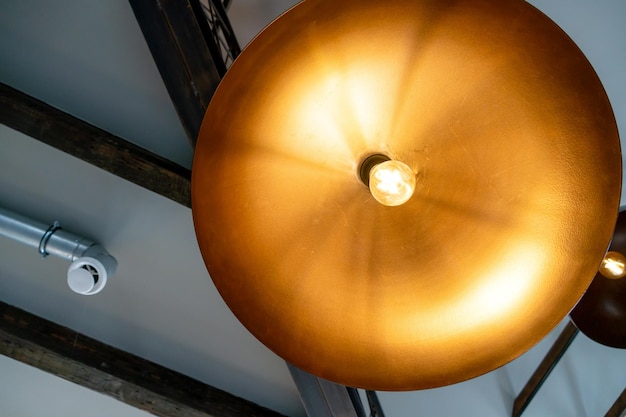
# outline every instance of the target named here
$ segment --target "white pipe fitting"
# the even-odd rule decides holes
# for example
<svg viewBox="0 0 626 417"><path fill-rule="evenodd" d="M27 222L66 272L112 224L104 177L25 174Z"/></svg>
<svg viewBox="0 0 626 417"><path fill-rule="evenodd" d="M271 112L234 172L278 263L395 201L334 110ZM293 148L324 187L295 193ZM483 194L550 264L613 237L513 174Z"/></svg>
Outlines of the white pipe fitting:
<svg viewBox="0 0 626 417"><path fill-rule="evenodd" d="M117 268L117 261L102 246L91 241L63 230L57 221L49 226L4 209L0 207L0 236L4 236L37 249L44 258L49 255L57 256L72 262L67 273L67 282L71 290L82 295L92 295L102 291L109 277L115 273Z"/></svg>
<svg viewBox="0 0 626 417"><path fill-rule="evenodd" d="M106 284L108 277L114 274L117 268L117 261L100 246L96 244L89 247L81 257L72 262L68 270L67 277L68 286L76 293L84 295L93 295L101 291Z"/></svg>

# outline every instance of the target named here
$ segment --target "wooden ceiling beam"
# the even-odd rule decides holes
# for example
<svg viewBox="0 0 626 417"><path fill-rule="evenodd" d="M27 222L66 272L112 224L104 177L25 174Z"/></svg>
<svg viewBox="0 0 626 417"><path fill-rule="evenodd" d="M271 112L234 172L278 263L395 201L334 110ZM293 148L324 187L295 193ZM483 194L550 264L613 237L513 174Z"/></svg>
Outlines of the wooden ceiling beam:
<svg viewBox="0 0 626 417"><path fill-rule="evenodd" d="M56 324L0 301L0 354L4 355L116 399L129 405L163 417L282 417L280 414L161 366L87 337L73 330Z"/></svg>
<svg viewBox="0 0 626 417"><path fill-rule="evenodd" d="M368 415L363 405L359 391L355 388L345 386L317 377L302 370L287 362L287 364L293 379L298 389L301 400L306 412L309 417L365 417ZM385 417L381 404L375 391L367 390L365 392L369 408L369 417Z"/></svg>
<svg viewBox="0 0 626 417"><path fill-rule="evenodd" d="M213 50L218 48L207 29L207 23L200 4L197 0L129 0L130 4L159 71L185 131L191 143L195 144L206 108L225 71L225 67L218 52Z"/></svg>
<svg viewBox="0 0 626 417"><path fill-rule="evenodd" d="M366 415L358 393L356 389L337 384L317 377L302 370L287 362L287 364L293 379L297 387L304 407L306 412L309 417L365 417Z"/></svg>
<svg viewBox="0 0 626 417"><path fill-rule="evenodd" d="M0 82L0 123L91 164L188 207L191 207L191 194L190 189L191 171L112 134L83 121Z"/></svg>

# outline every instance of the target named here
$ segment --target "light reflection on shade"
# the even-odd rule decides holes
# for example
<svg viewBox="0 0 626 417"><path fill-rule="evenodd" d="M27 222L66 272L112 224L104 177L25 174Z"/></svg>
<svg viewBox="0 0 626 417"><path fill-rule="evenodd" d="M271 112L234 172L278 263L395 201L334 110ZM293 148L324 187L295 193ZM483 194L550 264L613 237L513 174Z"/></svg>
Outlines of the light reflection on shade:
<svg viewBox="0 0 626 417"><path fill-rule="evenodd" d="M405 322L401 322L396 332L403 331L405 338L409 338L406 333L407 328L415 329L410 343L426 343L430 340L424 336L430 337L433 335L452 344L461 343L469 337L463 329L480 329L493 335L498 334L505 336L507 332L506 321L514 321L519 326L524 326L526 321L525 316L520 314L532 299L533 293L539 278L538 272L544 269L549 259L546 255L544 246L520 236L520 242L502 248L500 259L490 268L471 280L476 282L450 298L448 303L435 310L434 314L415 314ZM452 320L463 324L454 332L442 331L441 324ZM441 352L442 358L450 352ZM387 336L392 338L393 332Z"/></svg>
<svg viewBox="0 0 626 417"><path fill-rule="evenodd" d="M415 174L409 166L402 162L393 160L389 160L376 165L370 170L369 184L370 190L374 198L383 205L390 206L397 206L403 204L409 200L414 193L416 182L416 178Z"/></svg>
<svg viewBox="0 0 626 417"><path fill-rule="evenodd" d="M530 277L536 277L545 266L546 259L543 248L532 241L523 242L520 238L520 242L510 249L505 257L490 270L485 273L486 279L482 280L471 296L472 305L467 307L477 311L476 316L488 321L494 317L506 317L519 309L529 295L536 284Z"/></svg>
<svg viewBox="0 0 626 417"><path fill-rule="evenodd" d="M622 254L618 252L612 251L608 251L603 260L599 269L600 273L607 278L612 279L618 279L624 277L626 274L626 257Z"/></svg>

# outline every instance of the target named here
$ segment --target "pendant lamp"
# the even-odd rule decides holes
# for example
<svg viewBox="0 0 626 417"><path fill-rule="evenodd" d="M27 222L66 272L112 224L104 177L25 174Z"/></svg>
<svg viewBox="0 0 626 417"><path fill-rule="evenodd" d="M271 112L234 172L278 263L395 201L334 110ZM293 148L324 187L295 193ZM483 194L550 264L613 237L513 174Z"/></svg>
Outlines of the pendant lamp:
<svg viewBox="0 0 626 417"><path fill-rule="evenodd" d="M228 306L250 332L276 354L305 371L340 384L378 390L411 390L443 386L478 376L511 361L543 338L569 313L593 279L611 239L619 205L621 178L620 145L613 113L603 87L588 61L561 29L523 0L305 0L272 23L247 47L228 71L209 105L199 134L192 172L192 209L198 242L210 276Z"/></svg>
<svg viewBox="0 0 626 417"><path fill-rule="evenodd" d="M626 276L626 260L624 256L626 252L626 212L622 211L619 215L610 247L608 252L591 284L584 295L570 314L571 319L581 332L593 340L604 345L617 348L626 348Z"/></svg>

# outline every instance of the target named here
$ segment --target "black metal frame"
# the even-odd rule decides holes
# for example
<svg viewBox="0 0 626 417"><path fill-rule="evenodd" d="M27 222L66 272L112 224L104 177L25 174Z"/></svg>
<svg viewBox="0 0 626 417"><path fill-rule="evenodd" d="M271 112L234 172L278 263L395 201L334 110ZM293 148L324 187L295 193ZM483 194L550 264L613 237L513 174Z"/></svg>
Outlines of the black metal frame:
<svg viewBox="0 0 626 417"><path fill-rule="evenodd" d="M578 329L572 321L568 322L541 362L518 395L514 401L512 413L512 417L520 417L544 383L548 377L579 333ZM624 390L607 412L604 417L623 417L626 413L626 388Z"/></svg>
<svg viewBox="0 0 626 417"><path fill-rule="evenodd" d="M227 15L227 8L230 2L226 0L222 1L216 0L191 0L190 3L199 22L202 33L213 58L219 74L223 77L229 67L240 53L241 49L235 35Z"/></svg>

